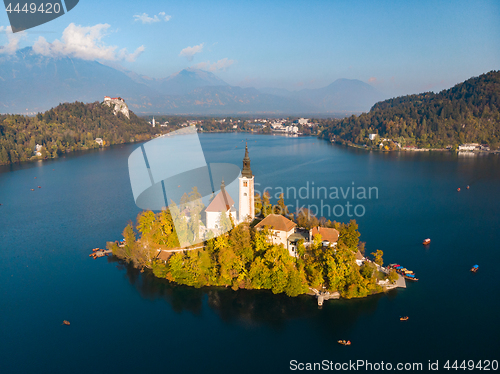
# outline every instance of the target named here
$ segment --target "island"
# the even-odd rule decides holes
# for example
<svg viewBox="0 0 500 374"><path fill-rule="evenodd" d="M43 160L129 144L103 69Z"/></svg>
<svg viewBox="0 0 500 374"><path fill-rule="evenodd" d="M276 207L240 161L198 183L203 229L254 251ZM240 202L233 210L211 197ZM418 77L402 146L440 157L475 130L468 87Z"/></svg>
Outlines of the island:
<svg viewBox="0 0 500 374"><path fill-rule="evenodd" d="M120 259L144 271L150 271L157 277L179 284L196 287L216 286L236 289L263 289L292 296L311 294L327 298L331 297L360 298L394 288L400 277L394 269L383 268L383 251L372 252L373 261L364 256L364 243L359 240L360 235L356 221L352 220L348 223L332 222L323 218L319 219L305 209L289 214L282 194L276 205L271 204L268 193L261 196L253 193L254 176L250 167L249 151L246 146L242 172L239 178L239 208L237 213L232 199L221 180L221 189L206 208L200 204L201 196L196 189L182 197L183 215L179 216L179 206L173 204L156 213L147 209L139 214L135 224L130 223L124 228L122 242L107 242L107 250ZM190 245L190 238L196 239L198 244Z"/></svg>

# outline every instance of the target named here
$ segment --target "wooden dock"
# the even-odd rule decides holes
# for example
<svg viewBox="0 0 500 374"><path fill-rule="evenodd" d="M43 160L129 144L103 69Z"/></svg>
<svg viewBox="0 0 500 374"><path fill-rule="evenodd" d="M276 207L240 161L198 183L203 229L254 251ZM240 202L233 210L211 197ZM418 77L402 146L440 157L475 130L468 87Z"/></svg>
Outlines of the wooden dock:
<svg viewBox="0 0 500 374"><path fill-rule="evenodd" d="M339 292L335 292L331 293L327 291L325 291L321 292L313 288L308 289L314 294L317 299L318 305L320 307L323 305L324 301L332 299L338 299L340 298L340 294Z"/></svg>
<svg viewBox="0 0 500 374"><path fill-rule="evenodd" d="M94 250L89 256L89 257L93 257L95 259L99 257L102 257L107 256L110 254L112 254L112 251L108 249L96 249L98 250Z"/></svg>

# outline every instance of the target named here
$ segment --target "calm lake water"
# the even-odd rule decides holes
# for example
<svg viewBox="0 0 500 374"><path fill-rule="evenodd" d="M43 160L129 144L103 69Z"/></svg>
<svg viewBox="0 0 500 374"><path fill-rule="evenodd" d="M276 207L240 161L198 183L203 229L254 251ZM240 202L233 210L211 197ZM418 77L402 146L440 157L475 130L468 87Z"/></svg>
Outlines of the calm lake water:
<svg viewBox="0 0 500 374"><path fill-rule="evenodd" d="M274 373L289 372L290 360L305 362L363 360L396 363L437 361L441 367L448 360L499 360L500 260L500 156L461 157L446 153L372 153L336 146L314 138L292 138L238 134L202 134L200 138L208 162L230 162L241 166L244 150L244 139L248 139L252 169L260 186L276 188L313 186L336 187L378 187L378 198L327 200L322 204L364 205L365 215L356 218L368 253L383 249L385 263L397 262L415 271L420 280L403 289L359 300L327 301L320 311L314 298L307 296L292 298L260 291L201 289L175 286L139 273L108 258L93 260L88 256L93 247L103 247L106 241L120 239L123 227L139 213L132 196L126 160L137 144L65 156L56 160L0 168L0 373ZM321 205L320 199L299 199L300 205ZM335 341L349 338L354 345L344 348ZM420 242L430 236L432 244L425 249ZM480 268L476 275L468 270L476 263ZM403 314L411 317L406 323L398 320ZM345 214L335 219L347 222L350 218ZM65 318L72 326L60 325Z"/></svg>

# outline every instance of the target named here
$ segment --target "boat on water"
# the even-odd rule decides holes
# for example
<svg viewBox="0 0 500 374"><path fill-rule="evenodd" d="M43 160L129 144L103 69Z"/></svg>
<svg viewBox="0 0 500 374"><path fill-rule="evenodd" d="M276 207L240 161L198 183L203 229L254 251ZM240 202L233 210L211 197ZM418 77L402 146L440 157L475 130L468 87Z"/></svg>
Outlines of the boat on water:
<svg viewBox="0 0 500 374"><path fill-rule="evenodd" d="M413 271L409 270L398 264L392 264L388 265L388 268L393 269L399 274L405 278L406 279L413 281L418 281L418 279L415 275Z"/></svg>
<svg viewBox="0 0 500 374"><path fill-rule="evenodd" d="M414 281L418 281L418 279L414 274L410 274L406 273L402 275L404 276L403 277L408 280Z"/></svg>
<svg viewBox="0 0 500 374"><path fill-rule="evenodd" d="M347 345L351 345L351 343L348 339L348 341L344 340L339 340L338 343L342 345L349 346Z"/></svg>
<svg viewBox="0 0 500 374"><path fill-rule="evenodd" d="M423 241L423 245L429 245L431 241L431 240L432 239L428 238Z"/></svg>
<svg viewBox="0 0 500 374"><path fill-rule="evenodd" d="M66 320L63 320L63 325L70 325L70 322Z"/></svg>
<svg viewBox="0 0 500 374"><path fill-rule="evenodd" d="M474 265L471 269L471 272L475 272L474 273L478 271L478 265Z"/></svg>
<svg viewBox="0 0 500 374"><path fill-rule="evenodd" d="M406 321L410 318L407 316L403 316L405 317L400 317L400 321Z"/></svg>

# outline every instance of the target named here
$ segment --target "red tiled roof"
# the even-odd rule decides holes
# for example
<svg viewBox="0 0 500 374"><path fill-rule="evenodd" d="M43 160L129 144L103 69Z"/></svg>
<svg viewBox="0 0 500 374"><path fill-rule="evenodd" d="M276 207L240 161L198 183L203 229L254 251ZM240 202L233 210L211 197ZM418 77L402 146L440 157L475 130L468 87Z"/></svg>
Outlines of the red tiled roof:
<svg viewBox="0 0 500 374"><path fill-rule="evenodd" d="M222 212L222 211L226 212L234 205L234 201L233 200L227 191L224 190L224 194L222 189L212 201L206 209L206 212Z"/></svg>
<svg viewBox="0 0 500 374"><path fill-rule="evenodd" d="M175 252L165 251L161 250L157 257L157 258L163 261L167 261Z"/></svg>
<svg viewBox="0 0 500 374"><path fill-rule="evenodd" d="M294 228L296 225L294 222L281 215L274 214L270 214L255 226L257 228L262 228L267 226L274 230L283 231L287 232Z"/></svg>
<svg viewBox="0 0 500 374"><path fill-rule="evenodd" d="M337 242L337 241L339 237L339 233L336 229L323 227L314 227L311 232L312 238L313 236L319 233L324 241L329 241L327 242L333 243Z"/></svg>

